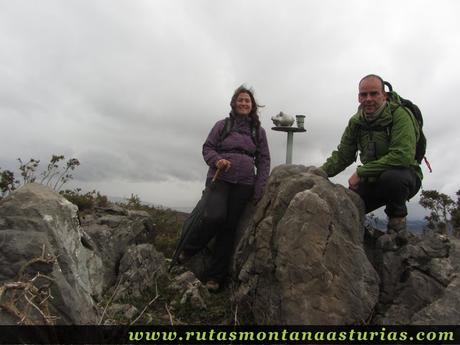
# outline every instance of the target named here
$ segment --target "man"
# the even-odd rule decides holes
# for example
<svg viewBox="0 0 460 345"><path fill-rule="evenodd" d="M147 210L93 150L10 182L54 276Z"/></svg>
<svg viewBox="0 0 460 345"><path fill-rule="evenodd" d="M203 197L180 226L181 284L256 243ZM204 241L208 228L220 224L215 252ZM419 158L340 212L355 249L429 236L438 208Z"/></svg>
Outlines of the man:
<svg viewBox="0 0 460 345"><path fill-rule="evenodd" d="M349 187L360 195L364 202L368 213L386 204L385 212L389 218L388 227L389 232L397 232L406 229L406 219L407 213L406 202L417 193L421 185L422 174L419 164L415 158L416 144L420 134L417 121L408 110L397 104L388 100L383 79L376 75L367 75L360 81L358 99L360 104L357 113L352 116L342 136L341 141L338 147L321 167L329 177L337 175L356 160L359 151L361 164L348 180Z"/></svg>

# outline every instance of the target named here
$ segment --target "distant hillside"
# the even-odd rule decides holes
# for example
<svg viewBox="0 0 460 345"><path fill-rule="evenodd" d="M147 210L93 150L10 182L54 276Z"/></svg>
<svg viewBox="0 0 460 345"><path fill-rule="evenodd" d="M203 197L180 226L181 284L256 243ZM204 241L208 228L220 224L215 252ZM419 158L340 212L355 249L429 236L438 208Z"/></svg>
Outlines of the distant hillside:
<svg viewBox="0 0 460 345"><path fill-rule="evenodd" d="M171 207L171 209L184 213L187 213L188 214L192 212L193 208L194 207L173 207L175 206Z"/></svg>
<svg viewBox="0 0 460 345"><path fill-rule="evenodd" d="M424 228L427 224L426 220L421 220L417 219L419 220L408 220L407 224L409 229L416 233L422 233Z"/></svg>

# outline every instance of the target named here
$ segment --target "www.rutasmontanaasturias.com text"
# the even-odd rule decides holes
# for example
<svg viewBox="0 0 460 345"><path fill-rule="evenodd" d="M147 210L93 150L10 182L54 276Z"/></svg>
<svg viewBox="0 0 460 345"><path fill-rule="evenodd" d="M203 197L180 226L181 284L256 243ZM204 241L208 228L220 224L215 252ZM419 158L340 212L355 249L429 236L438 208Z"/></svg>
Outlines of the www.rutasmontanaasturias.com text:
<svg viewBox="0 0 460 345"><path fill-rule="evenodd" d="M434 342L445 341L454 341L454 332L448 331L418 331L412 335L405 331L390 331L383 327L379 331L361 330L356 330L352 329L339 331L291 331L284 329L277 331L226 331L210 329L205 331L186 331L182 332L170 331L132 331L128 332L129 341L186 341L197 342L204 341L279 341L287 341L291 342L310 341L319 343L329 341L375 341L379 342L390 341L430 341Z"/></svg>

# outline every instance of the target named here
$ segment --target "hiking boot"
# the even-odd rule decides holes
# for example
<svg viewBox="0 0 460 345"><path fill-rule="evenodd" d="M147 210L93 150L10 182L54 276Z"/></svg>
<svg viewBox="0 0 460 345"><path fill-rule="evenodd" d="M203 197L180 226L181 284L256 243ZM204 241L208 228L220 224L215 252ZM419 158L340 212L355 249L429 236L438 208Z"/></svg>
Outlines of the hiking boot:
<svg viewBox="0 0 460 345"><path fill-rule="evenodd" d="M398 233L402 231L406 230L406 218L404 217L394 217L389 219L387 226L387 229L389 233Z"/></svg>
<svg viewBox="0 0 460 345"><path fill-rule="evenodd" d="M217 292L220 288L220 284L216 281L211 279L206 282L206 288L211 292Z"/></svg>

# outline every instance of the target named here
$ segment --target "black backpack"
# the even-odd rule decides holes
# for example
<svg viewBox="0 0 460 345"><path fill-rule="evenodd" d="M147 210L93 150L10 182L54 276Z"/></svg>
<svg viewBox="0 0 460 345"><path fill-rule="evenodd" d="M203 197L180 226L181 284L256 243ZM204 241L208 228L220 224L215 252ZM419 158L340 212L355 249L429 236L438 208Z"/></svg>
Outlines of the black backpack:
<svg viewBox="0 0 460 345"><path fill-rule="evenodd" d="M234 118L230 116L226 118L225 117L225 122L223 128L219 134L219 139L216 146L217 146L217 151L221 150L222 143L224 140L229 134L232 131L234 123ZM257 158L259 151L259 133L258 128L255 127L251 121L251 137L256 147L255 155L247 151L241 152L246 154L255 158Z"/></svg>
<svg viewBox="0 0 460 345"><path fill-rule="evenodd" d="M387 93L389 100L394 102L400 105L409 115L413 115L417 122L419 126L419 131L420 133L419 138L416 144L416 149L415 158L419 164L420 164L424 158L426 162L431 171L429 164L426 160L425 155L426 153L427 141L423 131L423 117L421 112L418 106L411 101L407 99L402 98L393 90L392 85L388 82L384 80L384 84L388 87L389 91Z"/></svg>

